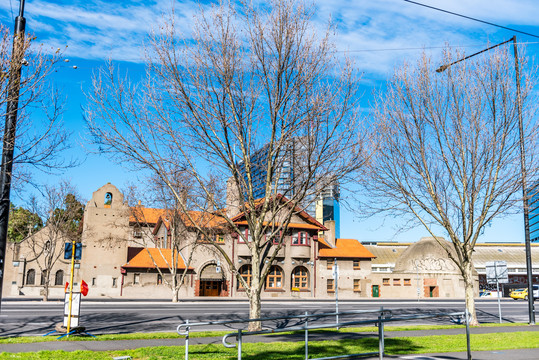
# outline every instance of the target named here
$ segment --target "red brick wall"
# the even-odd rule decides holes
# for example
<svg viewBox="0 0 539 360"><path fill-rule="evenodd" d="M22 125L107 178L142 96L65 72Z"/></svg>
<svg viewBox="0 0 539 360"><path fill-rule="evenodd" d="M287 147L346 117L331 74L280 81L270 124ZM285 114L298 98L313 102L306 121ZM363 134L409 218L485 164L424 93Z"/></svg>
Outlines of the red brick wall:
<svg viewBox="0 0 539 360"><path fill-rule="evenodd" d="M195 280L194 285L195 286L194 289L194 296L199 296L200 294L200 280Z"/></svg>
<svg viewBox="0 0 539 360"><path fill-rule="evenodd" d="M229 295L230 285L230 281L228 280L224 282L223 281L223 286L221 290L220 296L223 297L228 297Z"/></svg>

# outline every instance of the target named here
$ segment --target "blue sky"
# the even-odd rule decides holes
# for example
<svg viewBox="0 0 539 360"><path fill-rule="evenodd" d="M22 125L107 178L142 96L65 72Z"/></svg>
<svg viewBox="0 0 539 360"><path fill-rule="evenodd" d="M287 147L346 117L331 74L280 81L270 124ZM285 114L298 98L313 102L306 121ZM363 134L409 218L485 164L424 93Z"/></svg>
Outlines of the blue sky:
<svg viewBox="0 0 539 360"><path fill-rule="evenodd" d="M64 55L71 61L54 73L53 80L66 97L67 105L63 120L73 133L75 147L71 154L85 159L83 164L60 177L72 180L84 198L88 199L93 191L109 181L121 188L129 181L136 181L137 174L129 173L104 157L86 152L84 123L81 110L85 104L84 91L88 90L91 83L91 74L110 57L133 75L143 70L142 59L146 34L158 24L162 15L174 4L180 27L185 34L189 35L194 15L200 5L191 1L155 1L33 0L27 0L25 11L28 32L37 36L38 41L48 48L66 48ZM329 1L315 1L317 8L315 24L323 29L329 17L337 24L336 44L340 51L349 53L363 74L364 98L364 111L368 114L369 98L374 89L381 86L390 75L394 66L406 61L414 61L424 49L436 56L446 43L461 47L468 53L480 50L488 44L504 41L513 36L513 32L440 12L400 0L359 0L347 1L333 0ZM417 0L419 2L533 34L539 35L539 2L532 0L509 1L493 0L461 0L445 1ZM395 234L397 223L392 219L359 219L354 212L342 209L341 236L366 241L415 241L428 234L422 229ZM522 216L518 214L494 222L482 237L482 241L523 241ZM5 0L0 3L0 22L11 29L19 6L17 0ZM526 43L527 53L532 57L539 53L539 38L517 34L520 42ZM50 184L59 178L42 178Z"/></svg>

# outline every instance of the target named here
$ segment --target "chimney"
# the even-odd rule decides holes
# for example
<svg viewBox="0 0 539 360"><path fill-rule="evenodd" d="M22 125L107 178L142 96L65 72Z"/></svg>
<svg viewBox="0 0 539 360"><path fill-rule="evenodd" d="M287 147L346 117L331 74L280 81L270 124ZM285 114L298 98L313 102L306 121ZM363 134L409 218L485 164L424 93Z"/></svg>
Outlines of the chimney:
<svg viewBox="0 0 539 360"><path fill-rule="evenodd" d="M336 226L335 220L328 220L324 222L324 226L329 229L328 230L324 232L324 240L329 244L334 247L336 246L335 232Z"/></svg>
<svg viewBox="0 0 539 360"><path fill-rule="evenodd" d="M234 181L234 177L230 177L227 182L226 205L226 211L228 217L233 217L239 213L240 204L239 197L239 191L237 186Z"/></svg>

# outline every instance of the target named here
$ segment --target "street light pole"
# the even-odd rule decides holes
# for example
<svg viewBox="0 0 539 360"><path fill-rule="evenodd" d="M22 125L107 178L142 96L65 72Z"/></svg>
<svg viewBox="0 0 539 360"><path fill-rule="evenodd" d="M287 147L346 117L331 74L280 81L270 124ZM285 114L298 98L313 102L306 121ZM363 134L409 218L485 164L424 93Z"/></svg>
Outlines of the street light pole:
<svg viewBox="0 0 539 360"><path fill-rule="evenodd" d="M11 62L8 84L8 93L5 129L4 133L2 158L0 172L0 280L0 309L1 305L4 276L5 256L7 244L7 234L10 206L10 193L12 174L14 145L15 140L18 106L20 90L21 71L24 48L25 27L26 21L24 17L24 10L25 0L20 0L19 14L15 20L15 24Z"/></svg>
<svg viewBox="0 0 539 360"><path fill-rule="evenodd" d="M531 246L529 226L529 211L528 200L527 177L527 172L525 160L525 151L521 93L520 74L516 35L510 39L463 58L448 64L442 65L435 71L441 73L451 66L455 64L510 42L513 42L514 57L515 65L516 89L516 101L519 127L520 163L521 161L521 183L523 194L524 225L525 235L525 242L528 290L529 325L535 325L535 318L533 296L533 272L531 254Z"/></svg>
<svg viewBox="0 0 539 360"><path fill-rule="evenodd" d="M531 254L531 244L529 226L529 210L527 180L527 171L525 161L525 154L524 133L522 113L522 105L520 81L520 73L518 55L516 36L512 37L513 44L515 65L516 86L517 96L517 108L519 120L520 150L521 154L520 158L521 164L524 217L525 243L527 272L528 296L529 325L534 325L535 323L534 300L533 291L533 272Z"/></svg>

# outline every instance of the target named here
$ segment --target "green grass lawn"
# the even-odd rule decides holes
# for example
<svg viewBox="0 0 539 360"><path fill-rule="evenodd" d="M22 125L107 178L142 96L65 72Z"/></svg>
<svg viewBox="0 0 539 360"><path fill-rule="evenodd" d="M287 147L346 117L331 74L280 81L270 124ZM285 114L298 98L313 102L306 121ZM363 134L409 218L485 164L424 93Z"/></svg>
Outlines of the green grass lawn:
<svg viewBox="0 0 539 360"><path fill-rule="evenodd" d="M94 338L89 336L75 336L67 337L57 340L59 335L43 337L44 336L33 336L11 337L0 338L0 344L17 343L32 343L52 341L95 341L124 340L164 339L177 338L184 338L175 332L156 332L152 333L140 333L118 334L112 334L98 335ZM384 326L385 331L407 331L426 330L449 329L457 328L464 329L464 325L406 325L404 326ZM369 326L371 327L348 328L344 328L340 330L330 329L313 330L309 333L324 332L334 332L338 331L345 332L378 332L377 327ZM190 338L201 337L221 337L232 331L202 331L200 332L194 331L190 333ZM523 326L527 323L490 323L488 324L482 324L481 327L516 326ZM279 333L275 335L289 334L287 333ZM301 330L295 333L303 333Z"/></svg>
<svg viewBox="0 0 539 360"><path fill-rule="evenodd" d="M183 358L184 346L171 346L169 347L150 347L131 350L102 352L82 351L69 352L61 351L42 351L35 353L0 353L0 359L51 360L105 359L109 360L113 357L127 355L131 356L137 360L162 360ZM465 334L454 335L389 338L385 340L387 355L423 353L465 351L466 346ZM501 350L527 348L539 348L539 337L537 332L516 332L506 333L473 334L471 337L472 351L491 350ZM304 359L304 344L300 342L278 342L276 343L247 343L243 345L243 359L256 360L291 359ZM378 340L374 337L365 337L355 340L327 341L310 342L309 353L314 357L331 356L336 355L369 352L374 352L378 350ZM216 360L237 358L237 349L226 349L223 345L195 345L190 347L190 359L209 359Z"/></svg>

